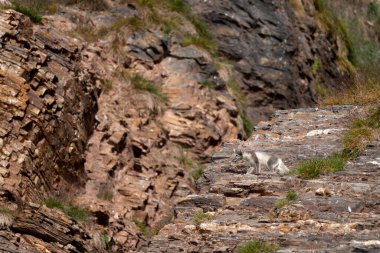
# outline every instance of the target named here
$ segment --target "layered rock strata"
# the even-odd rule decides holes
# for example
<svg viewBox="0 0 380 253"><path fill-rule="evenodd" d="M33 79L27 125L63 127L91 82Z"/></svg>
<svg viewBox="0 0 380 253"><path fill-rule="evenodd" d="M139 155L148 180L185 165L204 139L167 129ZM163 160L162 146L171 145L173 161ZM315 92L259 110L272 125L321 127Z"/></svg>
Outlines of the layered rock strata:
<svg viewBox="0 0 380 253"><path fill-rule="evenodd" d="M80 48L63 37L48 25L44 26L34 26L28 18L14 11L1 11L0 16L0 39L1 43L0 60L0 123L1 173L0 182L3 188L13 191L19 191L15 194L25 199L37 200L52 194L63 193L65 188L71 190L80 188L86 180L85 172L83 168L84 160L83 155L87 141L92 132L95 122L94 117L97 110L95 80L90 73L80 68Z"/></svg>

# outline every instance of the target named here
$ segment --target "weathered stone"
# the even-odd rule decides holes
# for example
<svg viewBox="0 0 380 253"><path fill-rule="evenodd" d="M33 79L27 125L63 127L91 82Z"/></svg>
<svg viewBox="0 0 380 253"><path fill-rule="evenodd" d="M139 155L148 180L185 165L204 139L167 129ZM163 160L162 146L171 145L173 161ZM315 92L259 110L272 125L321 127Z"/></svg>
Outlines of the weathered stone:
<svg viewBox="0 0 380 253"><path fill-rule="evenodd" d="M201 195L189 195L184 199L182 199L180 205L183 206L193 206L200 207L205 210L210 211L220 208L222 208L225 204L225 198L223 195L213 194L205 194Z"/></svg>
<svg viewBox="0 0 380 253"><path fill-rule="evenodd" d="M342 171L323 175L319 179L304 180L292 175L280 176L264 172L258 175L245 174L249 164L244 161L234 161L234 149L251 150L260 150L279 155L287 166L292 167L306 159L310 159L319 154L324 156L342 150L340 139L345 131L333 131L321 138L317 135L306 134L315 129L340 128L345 129L354 115L362 115L364 108L345 106L314 109L301 109L276 112L275 117L269 122L260 123L258 129L247 142L228 142L216 156L221 156L207 168L204 175L197 183L200 194L187 196L176 205L176 217L170 229L161 232L143 249L149 252L165 252L171 242L171 238L186 251L191 252L195 243L204 252L211 252L219 248L231 252L246 241L259 240L279 245L278 252L303 252L311 249L321 252L377 252L380 248L377 240L380 233L378 205L380 198L377 188L380 175L377 165L365 161L376 161L380 144L378 140L374 141L361 156L354 160ZM194 229L194 217L200 210L207 211L214 202L216 206L211 219L202 218L197 229ZM297 193L296 199L292 200L286 195L290 191ZM221 195L210 195L212 191ZM218 196L219 201L215 201L214 196Z"/></svg>

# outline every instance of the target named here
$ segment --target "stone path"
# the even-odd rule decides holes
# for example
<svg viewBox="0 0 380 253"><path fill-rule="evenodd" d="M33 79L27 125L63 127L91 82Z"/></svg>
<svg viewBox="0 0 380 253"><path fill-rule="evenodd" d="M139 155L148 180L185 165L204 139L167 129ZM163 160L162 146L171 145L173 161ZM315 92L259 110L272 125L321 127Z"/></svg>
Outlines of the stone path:
<svg viewBox="0 0 380 253"><path fill-rule="evenodd" d="M271 121L260 123L252 137L246 142L233 142L224 145L219 155L225 155L229 158L218 160L210 165L203 178L198 181L199 194L187 196L175 208L176 218L173 223L163 228L141 252L234 252L236 246L248 241L260 240L278 245L278 252L380 252L380 140L375 141L357 160L347 163L344 171L331 174L326 174L315 180L303 180L293 175L281 176L271 174L265 171L259 175L244 175L249 166L245 161L232 162L233 149L239 147L245 150L261 150L279 155L290 168L301 162L300 161L341 151L341 137L351 119L363 113L365 109L351 106L342 106L319 109L301 109L277 112ZM298 194L298 199L289 205L277 208L275 202L285 198L286 193L291 190ZM207 217L200 221L195 221L194 217L201 211L205 212Z"/></svg>

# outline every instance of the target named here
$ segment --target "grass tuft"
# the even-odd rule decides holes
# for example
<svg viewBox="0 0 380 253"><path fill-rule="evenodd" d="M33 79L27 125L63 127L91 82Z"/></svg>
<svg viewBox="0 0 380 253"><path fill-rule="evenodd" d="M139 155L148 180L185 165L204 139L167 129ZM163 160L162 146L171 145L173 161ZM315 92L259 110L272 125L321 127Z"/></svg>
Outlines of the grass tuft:
<svg viewBox="0 0 380 253"><path fill-rule="evenodd" d="M275 202L275 207L278 208L284 207L284 206L292 204L294 201L298 199L298 194L292 190L290 191L288 191L285 197L285 199L282 199Z"/></svg>
<svg viewBox="0 0 380 253"><path fill-rule="evenodd" d="M94 234L92 237L91 243L92 245L96 250L96 252L108 252L107 249L109 249L111 240L109 235L106 231L102 231Z"/></svg>
<svg viewBox="0 0 380 253"><path fill-rule="evenodd" d="M201 48L205 49L207 51L212 55L216 55L216 46L214 42L209 38L205 36L193 35L186 35L183 39L181 43L182 46L185 47L190 45L194 45Z"/></svg>
<svg viewBox="0 0 380 253"><path fill-rule="evenodd" d="M352 121L351 126L348 132L344 135L343 140L344 149L347 154L353 157L360 155L365 149L375 138L375 137L379 135L380 123L380 105L371 110L370 110L368 117L361 119L356 119Z"/></svg>
<svg viewBox="0 0 380 253"><path fill-rule="evenodd" d="M44 204L49 208L55 208L60 210L72 218L77 221L84 221L88 220L89 216L89 213L85 210L80 207L65 203L65 202L59 199L55 198L49 198L45 200L44 199Z"/></svg>
<svg viewBox="0 0 380 253"><path fill-rule="evenodd" d="M335 93L326 96L321 103L323 105L352 104L356 104L360 105L373 104L380 100L380 82L379 75L371 77L362 72L362 73L357 72L353 74L353 85L347 89L339 91L339 96L336 96Z"/></svg>
<svg viewBox="0 0 380 253"><path fill-rule="evenodd" d="M242 245L237 247L237 248L235 251L235 253L271 253L275 252L278 248L278 246L276 245L270 244L263 241L252 241L245 243Z"/></svg>
<svg viewBox="0 0 380 253"><path fill-rule="evenodd" d="M203 176L204 172L204 169L202 165L198 163L196 163L193 167L191 171L191 175L195 181L196 181Z"/></svg>
<svg viewBox="0 0 380 253"><path fill-rule="evenodd" d="M196 181L203 176L204 172L204 168L202 164L189 158L184 150L181 150L181 152L180 156L176 157L180 164L181 165L186 169L190 171L190 174L195 181Z"/></svg>
<svg viewBox="0 0 380 253"><path fill-rule="evenodd" d="M11 8L18 12L19 12L27 16L35 23L41 23L42 19L42 15L38 12L37 6L35 5L30 6L30 7L20 3L17 1L18 2L14 2Z"/></svg>
<svg viewBox="0 0 380 253"><path fill-rule="evenodd" d="M296 201L294 200L298 199L298 194L295 192L291 190L292 191L288 191L286 195L286 200L291 201Z"/></svg>
<svg viewBox="0 0 380 253"><path fill-rule="evenodd" d="M322 63L320 59L319 58L315 58L317 59L314 59L312 64L311 67L312 72L314 75L317 74L317 73L321 68L322 67Z"/></svg>
<svg viewBox="0 0 380 253"><path fill-rule="evenodd" d="M197 225L199 225L204 221L209 220L213 217L212 216L208 214L203 212L204 211L198 211L194 214L193 218L193 222Z"/></svg>
<svg viewBox="0 0 380 253"><path fill-rule="evenodd" d="M318 178L322 173L331 172L335 172L340 171L344 169L345 162L347 161L347 157L342 153L335 153L325 158L316 158L302 162L295 168L294 172L300 177L304 179L311 179Z"/></svg>
<svg viewBox="0 0 380 253"><path fill-rule="evenodd" d="M165 102L169 100L168 99L165 94L163 94L160 88L152 82L148 80L137 74L135 75L134 75L130 78L131 84L134 89L143 90L148 92L156 96L160 99Z"/></svg>
<svg viewBox="0 0 380 253"><path fill-rule="evenodd" d="M275 207L277 208L281 208L290 204L290 202L286 199L279 199L281 200L277 200L275 203Z"/></svg>
<svg viewBox="0 0 380 253"><path fill-rule="evenodd" d="M244 110L240 110L240 116L243 123L243 126L244 130L247 135L247 137L251 137L250 136L252 133L254 129L254 125L253 124L246 114Z"/></svg>

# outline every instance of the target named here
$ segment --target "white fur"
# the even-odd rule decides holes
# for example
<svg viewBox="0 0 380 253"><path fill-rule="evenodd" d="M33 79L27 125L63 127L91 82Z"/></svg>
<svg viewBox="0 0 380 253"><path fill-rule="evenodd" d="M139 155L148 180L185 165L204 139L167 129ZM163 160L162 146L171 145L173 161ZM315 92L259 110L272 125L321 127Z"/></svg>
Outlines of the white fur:
<svg viewBox="0 0 380 253"><path fill-rule="evenodd" d="M247 172L247 174L251 174L255 169L257 174L259 174L263 166L267 168L267 169L280 174L280 175L284 175L285 173L289 172L289 170L285 164L283 162L281 158L265 153L265 152L256 151L252 153L252 154L248 152L243 152L242 154L242 158L246 160L250 163L251 166ZM270 164L269 161L271 159L275 160L273 164ZM257 161L253 155L253 154L257 157Z"/></svg>

